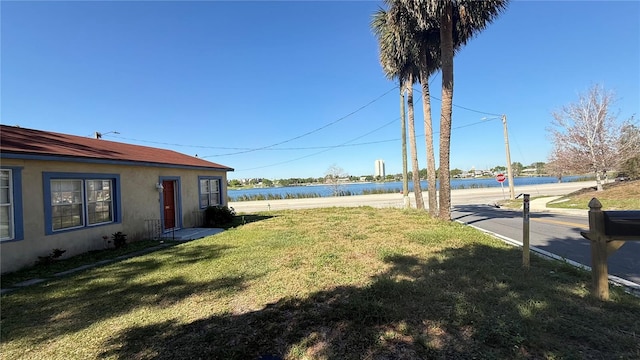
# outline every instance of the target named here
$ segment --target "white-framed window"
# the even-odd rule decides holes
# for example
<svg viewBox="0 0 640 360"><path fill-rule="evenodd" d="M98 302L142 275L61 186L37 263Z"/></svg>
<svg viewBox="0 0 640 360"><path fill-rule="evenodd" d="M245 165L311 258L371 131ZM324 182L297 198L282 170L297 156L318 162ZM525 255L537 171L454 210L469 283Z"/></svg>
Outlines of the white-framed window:
<svg viewBox="0 0 640 360"><path fill-rule="evenodd" d="M12 170L8 169L1 169L0 172L0 240L10 240L14 239L15 235L14 210L13 187L13 181Z"/></svg>
<svg viewBox="0 0 640 360"><path fill-rule="evenodd" d="M78 179L56 179L51 181L51 190L52 230L58 230L85 226L83 212L84 203L83 188L83 181Z"/></svg>
<svg viewBox="0 0 640 360"><path fill-rule="evenodd" d="M112 222L113 220L112 191L112 181L103 179L99 180L86 180L87 215L88 223L90 225Z"/></svg>
<svg viewBox="0 0 640 360"><path fill-rule="evenodd" d="M66 179L51 179L52 221L52 227L54 231L58 230L85 226L85 218L87 225L92 225L111 222L113 221L112 200L111 186L112 181L102 179L98 180Z"/></svg>
<svg viewBox="0 0 640 360"><path fill-rule="evenodd" d="M95 174L49 173L43 173L45 180L45 201L49 201L50 206L45 209L46 234L51 234L61 231L66 231L116 222L120 222L119 191L119 175Z"/></svg>
<svg viewBox="0 0 640 360"><path fill-rule="evenodd" d="M209 206L215 206L221 204L220 190L220 178L207 178L201 177L199 180L200 207L201 208L205 208Z"/></svg>

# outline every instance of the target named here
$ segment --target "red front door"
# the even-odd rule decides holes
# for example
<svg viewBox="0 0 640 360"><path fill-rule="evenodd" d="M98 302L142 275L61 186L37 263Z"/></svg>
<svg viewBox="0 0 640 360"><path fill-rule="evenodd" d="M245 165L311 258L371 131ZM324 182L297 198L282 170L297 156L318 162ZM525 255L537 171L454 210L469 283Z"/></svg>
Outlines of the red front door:
<svg viewBox="0 0 640 360"><path fill-rule="evenodd" d="M164 221L164 230L172 229L176 227L176 219L175 196L175 182L171 180L163 180L162 185L164 189L163 191Z"/></svg>

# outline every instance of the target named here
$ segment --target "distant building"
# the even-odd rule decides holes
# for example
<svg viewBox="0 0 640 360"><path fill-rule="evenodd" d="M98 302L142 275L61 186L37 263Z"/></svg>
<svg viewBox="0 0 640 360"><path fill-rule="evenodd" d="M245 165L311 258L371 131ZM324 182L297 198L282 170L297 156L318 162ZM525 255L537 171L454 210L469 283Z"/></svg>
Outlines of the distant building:
<svg viewBox="0 0 640 360"><path fill-rule="evenodd" d="M379 159L377 160L375 160L375 167L374 176L376 177L380 176L382 178L386 177L385 176L385 165L383 160Z"/></svg>

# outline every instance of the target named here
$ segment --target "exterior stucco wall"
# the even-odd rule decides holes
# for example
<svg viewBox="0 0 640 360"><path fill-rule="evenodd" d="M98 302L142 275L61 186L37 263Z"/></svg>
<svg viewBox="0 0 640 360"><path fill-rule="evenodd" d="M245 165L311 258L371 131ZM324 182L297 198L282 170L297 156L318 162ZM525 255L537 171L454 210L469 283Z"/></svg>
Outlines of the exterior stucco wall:
<svg viewBox="0 0 640 360"><path fill-rule="evenodd" d="M159 220L161 216L161 193L154 187L162 177L176 178L179 183L181 216L182 228L199 226L199 187L198 176L214 176L221 177L221 191L224 205L226 205L226 172L204 169L173 168L112 164L97 164L73 162L10 159L2 158L1 167L22 167L22 214L24 225L24 240L0 242L0 273L18 270L23 267L33 265L39 256L46 256L55 248L66 250L64 258L105 247L103 236L110 238L113 233L120 231L126 234L129 241L141 240L147 238L149 233L145 221L150 220ZM43 172L61 173L98 174L119 174L121 222L93 226L47 235L45 227L44 195Z"/></svg>

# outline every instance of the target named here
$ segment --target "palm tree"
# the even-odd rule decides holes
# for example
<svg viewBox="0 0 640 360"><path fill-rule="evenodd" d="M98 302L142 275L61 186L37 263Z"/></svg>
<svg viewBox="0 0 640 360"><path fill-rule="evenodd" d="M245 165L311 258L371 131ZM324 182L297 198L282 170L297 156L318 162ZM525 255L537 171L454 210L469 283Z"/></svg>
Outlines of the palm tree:
<svg viewBox="0 0 640 360"><path fill-rule="evenodd" d="M380 9L374 14L371 26L378 40L380 51L380 61L384 72L387 77L391 79L397 79L401 90L401 94L407 91L407 105L409 136L415 199L417 209L424 209L424 203L420 184L416 142L415 137L415 128L413 98L413 85L419 75L419 71L417 65L417 53L415 47L410 44L404 43L411 38L403 35L404 28L392 26L388 13L384 9ZM403 154L406 154L406 143L403 143ZM402 115L400 119L404 119L403 104L401 108ZM402 173L405 180L406 174Z"/></svg>
<svg viewBox="0 0 640 360"><path fill-rule="evenodd" d="M436 170L433 137L433 133L430 98L429 81L430 74L423 70L424 68L424 63L430 63L421 56L420 76L420 80L422 91L423 111L425 134L425 138L427 165L427 172L429 212L432 216L436 216L438 213L438 204L436 182Z"/></svg>
<svg viewBox="0 0 640 360"><path fill-rule="evenodd" d="M419 45L419 60L420 82L422 91L423 115L425 134L425 143L427 163L428 196L429 208L429 213L433 216L439 214L436 183L436 170L433 138L433 134L429 80L431 76L440 66L439 38L436 32L432 31L417 31L417 41Z"/></svg>
<svg viewBox="0 0 640 360"><path fill-rule="evenodd" d="M453 78L453 63L454 51L463 45L495 19L506 7L509 0L487 0L483 1L465 0L399 0L417 22L419 29L429 32L435 28L439 28L440 42L440 51L442 70L442 99L440 125L440 147L439 155L440 177L439 218L451 220L450 172L450 144L452 120Z"/></svg>
<svg viewBox="0 0 640 360"><path fill-rule="evenodd" d="M426 150L429 212L433 216L438 215L438 207L436 185L436 171L433 141L433 133L431 113L431 108L429 84L429 78L440 66L439 29L435 28L426 30L418 27L416 21L408 13L401 1L395 0L386 0L387 5L389 5L389 20L394 28L405 28L404 32L397 32L403 35L405 39L397 39L397 43L416 48L418 59L419 80L422 91L423 115L425 134L425 146ZM409 49L403 49L403 51L412 51Z"/></svg>
<svg viewBox="0 0 640 360"><path fill-rule="evenodd" d="M420 181L420 171L417 156L417 149L415 131L413 96L413 85L415 82L415 78L413 73L409 73L405 85L407 93L407 102L408 124L409 139L412 168L412 175L414 187L414 192L417 209L424 209L424 199L423 199Z"/></svg>
<svg viewBox="0 0 640 360"><path fill-rule="evenodd" d="M404 89L400 84L399 88L400 92L400 103L401 125L402 156L403 192L403 202L404 208L411 208L410 201L408 195L408 179L407 156L406 121L405 110L405 104Z"/></svg>

